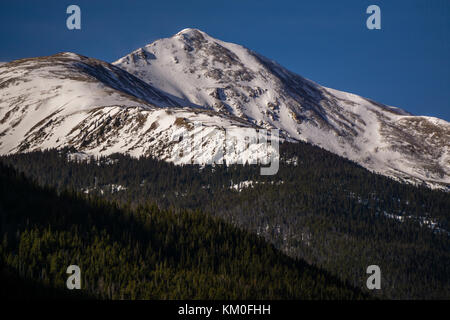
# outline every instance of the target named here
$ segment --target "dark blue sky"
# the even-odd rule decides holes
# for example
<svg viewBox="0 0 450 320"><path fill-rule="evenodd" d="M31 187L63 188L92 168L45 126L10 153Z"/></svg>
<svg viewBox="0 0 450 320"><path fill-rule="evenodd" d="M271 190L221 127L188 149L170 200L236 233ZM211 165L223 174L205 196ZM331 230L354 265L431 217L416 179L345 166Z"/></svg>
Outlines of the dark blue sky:
<svg viewBox="0 0 450 320"><path fill-rule="evenodd" d="M293 71L326 86L362 95L383 103L403 108L415 114L436 116L450 121L450 0L404 0L375 1L355 0L330 1L322 0L296 1L272 0L232 0L136 1L62 0L46 1L0 0L0 62L24 57L48 55L63 51L71 51L111 62L135 49L159 38L168 37L186 27L198 28L221 40L239 43L276 61ZM66 7L71 4L80 5L82 13L82 30L70 31L66 28ZM377 4L381 7L382 30L367 30L365 9L371 4Z"/></svg>

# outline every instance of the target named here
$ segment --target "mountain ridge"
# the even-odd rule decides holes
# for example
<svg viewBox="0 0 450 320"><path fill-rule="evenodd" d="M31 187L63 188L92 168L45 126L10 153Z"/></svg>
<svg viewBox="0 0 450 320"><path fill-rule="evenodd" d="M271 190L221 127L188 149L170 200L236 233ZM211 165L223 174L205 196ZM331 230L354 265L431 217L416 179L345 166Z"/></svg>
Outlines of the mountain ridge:
<svg viewBox="0 0 450 320"><path fill-rule="evenodd" d="M121 152L136 156L152 156L183 163L189 162L194 158L199 161L204 158L207 162L209 155L202 155L203 148L198 148L213 130L227 128L228 132L237 135L243 130L254 126L231 115L221 115L213 110L182 108L167 94L163 93L123 70L105 62L72 53L61 53L52 56L18 60L0 67L0 94L2 98L0 102L0 153L5 154L57 147L72 146L88 154L106 155ZM192 155L180 156L185 145L174 139L184 133L201 137ZM236 161L240 157L247 160L258 149L265 150L264 144L258 144L255 148L224 158L228 161ZM238 142L238 148L243 149L244 142ZM202 127L195 127L194 122L202 123ZM211 149L216 146L212 142Z"/></svg>

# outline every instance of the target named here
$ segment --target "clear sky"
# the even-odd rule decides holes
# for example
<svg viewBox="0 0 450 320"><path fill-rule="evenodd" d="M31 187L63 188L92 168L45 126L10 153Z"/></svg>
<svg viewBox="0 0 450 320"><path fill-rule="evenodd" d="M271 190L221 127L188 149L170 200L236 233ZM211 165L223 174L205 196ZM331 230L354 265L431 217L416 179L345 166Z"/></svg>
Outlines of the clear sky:
<svg viewBox="0 0 450 320"><path fill-rule="evenodd" d="M48 1L0 0L0 62L26 57L48 55L63 51L71 51L111 62L135 49L160 38L169 37L187 27L198 28L219 39L244 45L280 63L289 69L322 85L358 94L386 104L403 108L415 114L434 116L450 121L450 0L390 0L386 1L346 0L291 0L228 0L140 1L60 0ZM70 31L66 27L66 7L75 3L81 7L81 30ZM366 25L366 7L376 3L381 9L381 30L367 30Z"/></svg>

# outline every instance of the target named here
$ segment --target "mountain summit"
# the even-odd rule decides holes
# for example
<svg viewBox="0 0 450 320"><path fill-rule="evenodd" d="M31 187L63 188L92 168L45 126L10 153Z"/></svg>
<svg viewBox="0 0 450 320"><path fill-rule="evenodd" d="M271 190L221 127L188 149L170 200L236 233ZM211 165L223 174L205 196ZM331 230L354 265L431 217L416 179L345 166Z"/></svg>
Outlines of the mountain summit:
<svg viewBox="0 0 450 320"><path fill-rule="evenodd" d="M431 117L415 116L401 109L384 105L356 95L323 87L288 70L276 63L240 45L220 41L199 30L189 28L181 31L170 38L161 39L135 51L113 63L158 89L171 94L184 106L207 108L225 114L231 114L259 127L268 128L279 128L284 137L309 142L357 162L366 168L388 176L415 181L427 181L432 184L450 184L450 124L446 121Z"/></svg>

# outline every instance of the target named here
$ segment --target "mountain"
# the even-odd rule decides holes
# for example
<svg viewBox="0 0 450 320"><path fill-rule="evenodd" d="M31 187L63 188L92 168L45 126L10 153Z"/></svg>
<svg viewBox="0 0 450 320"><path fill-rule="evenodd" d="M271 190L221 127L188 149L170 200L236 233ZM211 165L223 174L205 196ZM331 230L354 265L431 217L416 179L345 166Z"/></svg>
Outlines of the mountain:
<svg viewBox="0 0 450 320"><path fill-rule="evenodd" d="M185 29L172 37L158 40L129 54L113 63L155 87L181 99L185 106L202 106L224 114L232 114L262 128L279 128L285 137L309 142L339 155L355 161L368 169L382 174L412 181L426 181L432 185L450 184L450 124L446 121L430 117L414 116L403 110L381 104L359 96L323 87L284 68L275 62L239 45L220 41L197 29Z"/></svg>
<svg viewBox="0 0 450 320"><path fill-rule="evenodd" d="M239 118L204 109L181 108L177 98L173 99L169 94L164 93L123 70L105 62L72 53L61 53L52 56L17 60L0 66L0 154L23 152L40 149L70 146L90 155L110 154L116 152L126 153L135 156L150 155L169 160L185 163L194 159L199 162L205 162L209 158L202 150L214 151L216 145L215 141L207 138L218 129L222 130L227 129L230 134L241 136L243 131L254 126ZM237 161L239 156L246 160L259 150L266 151L266 146L260 143L240 154L236 152L228 157L227 161ZM182 154L184 146L178 138L183 133L197 136L192 154ZM239 141L236 150L243 149L244 142ZM203 126L196 126L195 122L200 122Z"/></svg>
<svg viewBox="0 0 450 320"><path fill-rule="evenodd" d="M281 138L290 141L305 141L352 160L370 170L399 179L445 188L450 184L450 123L436 118L414 116L401 109L387 106L356 95L326 88L291 72L274 62L239 45L223 42L195 29L185 29L170 38L158 40L139 49L111 64L72 53L61 53L52 56L18 60L0 65L0 154L5 154L51 148L74 147L85 155L108 155L116 152L137 156L152 156L177 163L206 163L210 161L245 162L275 153L274 147L260 142L250 145L243 139L232 140L233 153L222 154L225 133L234 137L254 134L254 129L280 128ZM193 139L194 147L187 149Z"/></svg>

